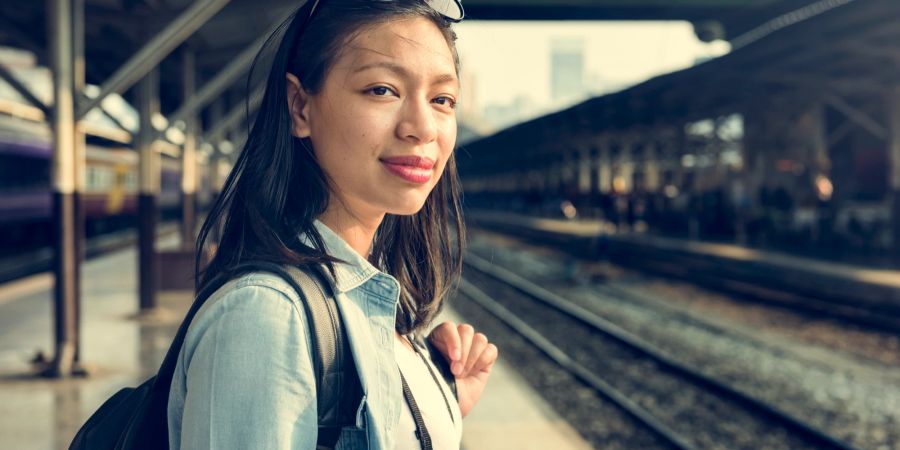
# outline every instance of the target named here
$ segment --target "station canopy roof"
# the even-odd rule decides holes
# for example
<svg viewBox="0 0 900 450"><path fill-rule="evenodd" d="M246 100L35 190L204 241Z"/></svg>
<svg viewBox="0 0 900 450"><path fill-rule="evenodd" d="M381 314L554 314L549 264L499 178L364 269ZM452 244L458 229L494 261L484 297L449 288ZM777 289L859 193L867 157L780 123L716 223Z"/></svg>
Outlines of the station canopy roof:
<svg viewBox="0 0 900 450"><path fill-rule="evenodd" d="M585 142L602 133L645 133L663 130L670 132L692 121L720 118L731 114L776 109L783 114L800 113L815 105L826 105L839 112L852 124L883 140L889 138L890 126L883 118L885 99L900 92L900 1L892 0L855 0L812 3L812 8L802 8L770 20L732 41L730 53L683 70L658 76L619 92L590 99L566 109L521 123L466 145L474 156L460 161L460 170L470 174L491 170L500 162L510 160L510 155L527 156L528 150L553 147L563 133L573 142L584 136Z"/></svg>
<svg viewBox="0 0 900 450"><path fill-rule="evenodd" d="M464 0L467 18L475 20L547 20L551 19L614 20L685 20L693 22L699 37L708 40L719 38L733 39L777 16L814 2L808 0ZM100 85L149 40L196 1L190 0L85 0L85 46L87 83ZM186 45L196 52L200 87L261 36L267 33L300 3L280 0L232 0L187 40ZM35 52L40 64L47 65L47 1L0 1L0 45L26 49ZM161 64L161 91L162 113L167 114L181 105L181 73L177 54L171 54ZM237 103L244 91L237 82L232 93L225 96Z"/></svg>

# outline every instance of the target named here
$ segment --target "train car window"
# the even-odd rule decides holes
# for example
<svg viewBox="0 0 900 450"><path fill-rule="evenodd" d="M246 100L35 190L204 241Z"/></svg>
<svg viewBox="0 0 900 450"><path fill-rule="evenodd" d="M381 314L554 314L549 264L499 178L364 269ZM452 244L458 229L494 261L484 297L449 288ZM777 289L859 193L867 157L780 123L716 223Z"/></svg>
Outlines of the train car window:
<svg viewBox="0 0 900 450"><path fill-rule="evenodd" d="M86 191L91 192L106 192L112 189L115 177L113 171L114 169L108 166L100 165L87 166L88 174L86 187Z"/></svg>
<svg viewBox="0 0 900 450"><path fill-rule="evenodd" d="M27 156L0 153L0 191L5 192L20 191L42 189L50 189L50 164L49 159Z"/></svg>
<svg viewBox="0 0 900 450"><path fill-rule="evenodd" d="M133 170L126 173L124 179L124 184L126 191L136 191L138 188L138 179L136 171Z"/></svg>
<svg viewBox="0 0 900 450"><path fill-rule="evenodd" d="M95 179L96 177L96 171L94 167L88 166L86 169L86 176L85 180L86 186L86 191L91 192L96 183Z"/></svg>

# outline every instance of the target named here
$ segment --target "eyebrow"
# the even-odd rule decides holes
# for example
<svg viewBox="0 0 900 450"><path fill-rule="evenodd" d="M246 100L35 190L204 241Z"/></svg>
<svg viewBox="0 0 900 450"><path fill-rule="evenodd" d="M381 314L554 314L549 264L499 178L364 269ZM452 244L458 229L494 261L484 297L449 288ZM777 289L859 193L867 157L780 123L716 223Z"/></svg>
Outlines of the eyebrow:
<svg viewBox="0 0 900 450"><path fill-rule="evenodd" d="M378 68L382 68L394 72L402 77L411 79L416 77L406 68L395 63L384 61L382 61L363 65L353 70L353 74L359 73L364 71ZM456 82L459 80L454 74L446 73L435 77L431 84L439 84L451 82Z"/></svg>

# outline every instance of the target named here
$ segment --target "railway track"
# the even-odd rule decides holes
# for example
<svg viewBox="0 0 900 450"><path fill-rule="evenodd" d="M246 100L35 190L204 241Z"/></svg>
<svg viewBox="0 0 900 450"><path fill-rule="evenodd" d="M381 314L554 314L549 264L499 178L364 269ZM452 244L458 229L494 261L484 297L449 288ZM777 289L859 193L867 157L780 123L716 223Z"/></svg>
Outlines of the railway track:
<svg viewBox="0 0 900 450"><path fill-rule="evenodd" d="M811 315L852 323L864 328L900 334L900 311L890 303L871 301L870 296L857 296L859 292L821 276L797 273L785 274L781 269L768 267L730 265L703 255L692 255L688 253L620 243L607 248L605 257L619 266L646 273L678 280L705 287L748 302L785 308ZM595 249L597 245L592 239L562 231L551 233L511 224L486 222L476 224L470 228L521 238L534 245L553 248L587 261L596 260ZM877 298L891 298L892 293L886 293Z"/></svg>
<svg viewBox="0 0 900 450"><path fill-rule="evenodd" d="M0 259L0 284L51 270L54 256L52 248L45 247L16 255L8 256ZM85 247L85 258L89 259L134 245L137 241L137 232L133 229L128 229L97 236L87 240ZM159 225L158 238L169 236L179 231L176 223L167 223Z"/></svg>
<svg viewBox="0 0 900 450"><path fill-rule="evenodd" d="M460 286L461 293L487 310L530 342L558 364L591 386L673 447L681 449L712 448L809 448L854 449L851 445L798 417L742 391L711 375L682 363L612 323L519 276L469 253L466 258L467 278ZM502 295L505 300L495 300L479 289L479 285Z"/></svg>
<svg viewBox="0 0 900 450"><path fill-rule="evenodd" d="M777 276L770 274L761 277L758 269L750 268L739 272L736 270L726 271L714 262L707 261L701 258L683 258L669 254L664 251L655 251L639 256L621 257L622 252L613 260L619 265L641 271L682 280L727 294L733 297L762 304L783 307L819 316L856 324L862 327L900 334L900 319L895 308L888 308L882 305L874 305L864 301L852 301L827 295L825 288L816 294L811 288L804 292L798 292L787 286L780 286L772 281ZM815 286L815 281L807 280L808 286Z"/></svg>

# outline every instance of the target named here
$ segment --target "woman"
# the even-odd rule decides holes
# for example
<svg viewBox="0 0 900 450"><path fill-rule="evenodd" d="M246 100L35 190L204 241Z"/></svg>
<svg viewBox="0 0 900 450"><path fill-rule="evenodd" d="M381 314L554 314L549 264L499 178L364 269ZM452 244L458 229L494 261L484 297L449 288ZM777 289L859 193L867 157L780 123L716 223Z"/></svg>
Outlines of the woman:
<svg viewBox="0 0 900 450"><path fill-rule="evenodd" d="M425 426L434 448L459 448L462 419L479 398L498 354L496 347L467 325L441 324L430 338L450 362L458 390L458 402L412 342L432 323L460 270L464 238L454 151L456 134L455 105L459 96L458 63L450 22L462 19L462 6L451 0L310 0L290 18L273 60L261 106L245 146L201 232L197 256L214 255L197 278L201 287L246 261L267 261L296 266L323 265L345 326L364 395L354 427L344 428L336 448L424 449L420 424ZM168 400L170 448L309 449L316 447L315 379L312 370L309 333L298 297L285 280L269 273L243 274L213 294L192 322L179 357ZM423 425L414 420L410 394L425 420ZM210 231L221 230L221 240L210 243Z"/></svg>

